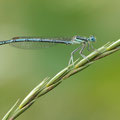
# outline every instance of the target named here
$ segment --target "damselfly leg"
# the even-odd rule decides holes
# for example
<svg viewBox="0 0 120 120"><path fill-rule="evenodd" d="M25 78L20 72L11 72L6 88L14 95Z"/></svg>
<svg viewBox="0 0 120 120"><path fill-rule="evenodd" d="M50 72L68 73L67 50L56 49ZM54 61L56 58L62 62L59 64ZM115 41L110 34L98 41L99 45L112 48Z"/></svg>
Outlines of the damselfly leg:
<svg viewBox="0 0 120 120"><path fill-rule="evenodd" d="M68 66L69 65L72 63L74 66L74 60L73 59L74 53L76 53L81 47L81 46L75 49L75 50L71 52L71 56L69 62Z"/></svg>
<svg viewBox="0 0 120 120"><path fill-rule="evenodd" d="M89 62L88 58L83 54L84 49L85 49L87 44L88 44L88 48L87 48L89 52L89 43L83 42L81 46L77 48L73 51L71 53L71 58L70 56L69 64L67 65L73 64L74 66L74 62L73 58L75 57L73 57L76 52L80 49L81 49L79 53L80 54L82 58L87 59L88 63Z"/></svg>
<svg viewBox="0 0 120 120"><path fill-rule="evenodd" d="M82 42L82 47L79 53L83 58L87 58L85 57L87 56L83 55L83 50L85 49L86 45L85 41L83 44Z"/></svg>

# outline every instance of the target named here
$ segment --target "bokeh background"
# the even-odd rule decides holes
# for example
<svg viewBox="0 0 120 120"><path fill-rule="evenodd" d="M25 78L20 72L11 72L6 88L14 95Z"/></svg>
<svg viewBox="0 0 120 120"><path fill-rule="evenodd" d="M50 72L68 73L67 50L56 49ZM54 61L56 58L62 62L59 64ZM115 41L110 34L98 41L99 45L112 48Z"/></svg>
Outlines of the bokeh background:
<svg viewBox="0 0 120 120"><path fill-rule="evenodd" d="M120 0L0 0L0 40L7 40L13 37L18 36L41 36L45 37L58 36L68 36L70 37L76 35L86 36L95 35L98 41L94 45L96 49L109 41L114 41L120 38ZM104 120L120 120L120 79L119 75L120 67L120 52L116 52L116 53L98 61L94 64L88 68L81 72L66 80L59 86L44 96L39 99L30 109L17 118L17 120L59 120ZM76 48L76 46L72 46L58 45L46 49L32 50L27 50L14 48L8 45L0 46L0 120L15 102L19 97L21 101L37 84L39 84L46 76L52 77L58 72L64 68L68 63L70 55L70 52ZM84 54L87 54L86 50Z"/></svg>

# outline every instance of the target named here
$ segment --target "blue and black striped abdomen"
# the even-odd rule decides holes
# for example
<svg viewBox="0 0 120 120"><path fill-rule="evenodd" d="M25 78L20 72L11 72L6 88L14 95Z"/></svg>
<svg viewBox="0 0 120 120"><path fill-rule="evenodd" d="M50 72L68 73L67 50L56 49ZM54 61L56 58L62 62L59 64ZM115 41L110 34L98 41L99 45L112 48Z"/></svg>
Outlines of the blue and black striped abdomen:
<svg viewBox="0 0 120 120"><path fill-rule="evenodd" d="M68 41L64 39L60 38L53 38L49 39L45 38L38 38L24 37L15 37L10 40L4 41L0 41L0 45L9 44L15 47L26 49L35 49L49 47L51 46L59 43L60 44L72 44L72 41Z"/></svg>

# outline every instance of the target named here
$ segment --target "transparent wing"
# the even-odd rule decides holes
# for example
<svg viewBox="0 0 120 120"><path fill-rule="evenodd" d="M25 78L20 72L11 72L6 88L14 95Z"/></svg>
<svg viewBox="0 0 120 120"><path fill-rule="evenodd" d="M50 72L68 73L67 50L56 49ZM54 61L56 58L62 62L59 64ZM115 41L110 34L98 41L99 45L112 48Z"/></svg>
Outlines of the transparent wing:
<svg viewBox="0 0 120 120"><path fill-rule="evenodd" d="M15 42L17 43L13 42L15 43L11 43L8 45L15 47L25 49L33 49L46 48L50 47L56 44L53 43L51 43L41 42L43 43L39 42Z"/></svg>

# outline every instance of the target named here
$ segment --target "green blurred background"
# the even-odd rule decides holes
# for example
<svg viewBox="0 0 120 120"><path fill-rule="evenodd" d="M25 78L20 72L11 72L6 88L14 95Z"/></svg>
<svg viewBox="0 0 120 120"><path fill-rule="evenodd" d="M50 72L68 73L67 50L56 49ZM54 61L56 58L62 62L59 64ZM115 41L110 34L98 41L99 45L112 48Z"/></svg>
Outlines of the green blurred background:
<svg viewBox="0 0 120 120"><path fill-rule="evenodd" d="M91 34L96 36L97 41L94 45L96 49L109 41L114 41L120 38L120 0L52 0L0 0L0 40L7 40L13 37L18 36L42 36L46 37L51 36L70 36L79 35L88 37ZM120 67L119 69L120 59L119 55L120 51L114 54L103 59L98 61L90 67L68 79L59 86L53 90L49 93L39 99L32 107L20 116L19 116L17 120L62 120L60 119L67 120L120 120L120 86L119 75ZM59 45L45 49L35 50L27 50L14 48L7 45L3 46L0 46L0 118L2 118L5 114L15 102L19 98L22 100L30 91L46 77L48 76L52 77L53 76L67 65L70 56L70 52L76 48L76 46L69 46Z"/></svg>

